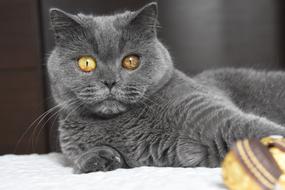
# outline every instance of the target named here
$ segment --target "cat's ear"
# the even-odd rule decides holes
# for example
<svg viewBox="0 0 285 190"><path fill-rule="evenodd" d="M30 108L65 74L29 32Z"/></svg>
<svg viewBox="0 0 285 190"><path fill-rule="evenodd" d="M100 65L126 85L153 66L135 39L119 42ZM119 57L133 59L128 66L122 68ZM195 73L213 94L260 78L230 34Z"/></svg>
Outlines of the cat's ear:
<svg viewBox="0 0 285 190"><path fill-rule="evenodd" d="M82 28L79 22L78 23L78 18L74 15L67 13L59 9L55 8L51 8L49 11L50 20L50 24L55 36L56 40L56 41L65 40L68 38L71 38L81 33L82 29Z"/></svg>
<svg viewBox="0 0 285 190"><path fill-rule="evenodd" d="M156 30L158 23L158 7L156 2L153 2L146 5L140 9L134 12L128 25L132 28L138 31L139 32L147 33L149 35L156 35Z"/></svg>

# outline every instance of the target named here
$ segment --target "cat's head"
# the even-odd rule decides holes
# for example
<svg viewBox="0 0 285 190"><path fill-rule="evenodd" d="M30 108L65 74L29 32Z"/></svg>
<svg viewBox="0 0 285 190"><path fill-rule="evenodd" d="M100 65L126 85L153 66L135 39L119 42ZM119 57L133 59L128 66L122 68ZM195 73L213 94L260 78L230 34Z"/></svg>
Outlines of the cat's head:
<svg viewBox="0 0 285 190"><path fill-rule="evenodd" d="M157 3L151 3L136 11L127 11L123 13L107 16L96 16L80 14L74 15L70 14L58 9L50 9L50 21L52 29L54 33L56 45L49 58L48 63L48 70L53 94L57 103L72 99L77 101L86 108L94 113L102 115L111 115L121 113L128 110L133 105L142 102L149 97L164 85L170 79L173 68L172 62L168 52L157 38Z"/></svg>

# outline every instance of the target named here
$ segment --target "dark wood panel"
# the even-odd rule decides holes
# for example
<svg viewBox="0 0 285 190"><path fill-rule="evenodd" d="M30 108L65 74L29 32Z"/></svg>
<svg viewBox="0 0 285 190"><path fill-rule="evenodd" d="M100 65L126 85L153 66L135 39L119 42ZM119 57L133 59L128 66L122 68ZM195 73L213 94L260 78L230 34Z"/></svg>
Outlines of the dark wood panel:
<svg viewBox="0 0 285 190"><path fill-rule="evenodd" d="M284 63L285 61L285 1L283 0L277 0L279 6L278 7L278 18L279 28L278 33L280 37L279 44L279 51L280 57L279 61Z"/></svg>
<svg viewBox="0 0 285 190"><path fill-rule="evenodd" d="M280 69L284 68L280 60L279 47L279 43L280 37L278 33L279 27L279 17L278 10L279 2L275 0L270 1L264 0L253 0L249 1L245 0L198 0L179 0L177 1L167 0L160 3L161 7L160 18L162 25L161 35L165 40L169 46L174 58L177 67L190 74L203 71L201 70L225 67L241 67L261 69Z"/></svg>
<svg viewBox="0 0 285 190"><path fill-rule="evenodd" d="M43 111L43 96L41 75L39 70L32 69L34 70L7 72L9 71L0 71L0 85L1 89L0 98L1 127L0 142L0 154L9 153L14 153L16 147L16 143L19 142L17 149L16 153L45 152L47 151L47 137L46 132L47 128L43 128L42 133L39 135L34 150L31 143L33 131L34 127L29 130L23 137L20 142L21 137L25 132L27 128ZM35 131L34 136L34 140L36 140L36 135L37 137L41 124Z"/></svg>
<svg viewBox="0 0 285 190"><path fill-rule="evenodd" d="M0 0L0 21L1 25L0 36L0 54L1 56L0 69L23 68L31 67L40 66L39 61L40 55L39 32L37 0Z"/></svg>

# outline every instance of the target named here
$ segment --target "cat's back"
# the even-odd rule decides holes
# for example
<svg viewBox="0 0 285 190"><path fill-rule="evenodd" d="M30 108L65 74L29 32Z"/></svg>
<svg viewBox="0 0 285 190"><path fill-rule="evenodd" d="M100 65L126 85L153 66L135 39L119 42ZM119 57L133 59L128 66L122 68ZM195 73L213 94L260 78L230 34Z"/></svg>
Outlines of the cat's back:
<svg viewBox="0 0 285 190"><path fill-rule="evenodd" d="M223 68L225 69L207 70L197 75L192 79L204 85L209 87L207 88L214 88L224 92L224 93L230 95L228 96L232 96L235 94L249 94L247 95L255 94L259 94L258 92L261 90L266 90L267 87L270 86L273 81L277 81L281 78L285 78L284 72L280 71L273 71L257 70L242 68L237 69L233 68Z"/></svg>
<svg viewBox="0 0 285 190"><path fill-rule="evenodd" d="M193 76L194 80L198 81L201 83L215 85L223 85L221 84L228 85L244 85L254 83L266 82L265 80L275 79L276 78L284 76L284 72L280 71L273 71L257 70L246 68L221 68L223 69L208 70L201 72L203 73L197 74L194 78Z"/></svg>
<svg viewBox="0 0 285 190"><path fill-rule="evenodd" d="M247 69L220 69L216 70L212 70L203 72L194 77L193 79L210 88L215 88L219 91L224 94L224 96L245 112L250 113L254 113L261 116L265 116L273 121L280 123L284 123L284 116L280 114L284 108L284 89L285 73L282 71L270 71Z"/></svg>

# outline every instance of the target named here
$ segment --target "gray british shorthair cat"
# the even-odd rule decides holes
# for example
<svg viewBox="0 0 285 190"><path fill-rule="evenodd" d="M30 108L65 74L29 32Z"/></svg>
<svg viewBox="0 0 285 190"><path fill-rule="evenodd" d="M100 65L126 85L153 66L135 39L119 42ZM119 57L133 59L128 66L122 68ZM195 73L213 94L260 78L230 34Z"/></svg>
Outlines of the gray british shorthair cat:
<svg viewBox="0 0 285 190"><path fill-rule="evenodd" d="M48 60L48 70L51 88L54 99L60 110L60 143L64 155L72 161L76 173L113 170L119 168L130 168L139 166L208 167L218 167L226 152L234 141L244 138L259 138L271 135L285 135L285 72L268 72L239 69L226 69L204 72L191 78L174 68L171 58L167 50L157 38L157 3L151 3L136 11L128 11L110 16L72 15L57 9L50 9L50 22L55 35L56 45Z"/></svg>

